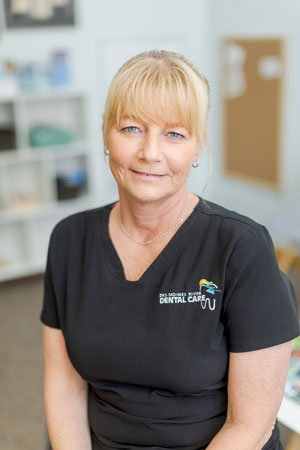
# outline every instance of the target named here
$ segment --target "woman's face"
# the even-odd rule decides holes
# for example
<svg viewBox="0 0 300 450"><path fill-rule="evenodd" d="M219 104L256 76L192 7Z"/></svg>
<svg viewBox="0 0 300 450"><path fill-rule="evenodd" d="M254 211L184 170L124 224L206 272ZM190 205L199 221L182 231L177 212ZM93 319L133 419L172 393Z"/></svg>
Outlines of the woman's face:
<svg viewBox="0 0 300 450"><path fill-rule="evenodd" d="M192 162L196 160L201 152L201 148L195 137L191 137L187 129L179 125L170 126L165 124L145 123L130 119L127 115L122 115L119 127L113 127L108 134L109 162L111 171L119 186L119 190L141 201L153 201L168 197L186 188L186 184Z"/></svg>

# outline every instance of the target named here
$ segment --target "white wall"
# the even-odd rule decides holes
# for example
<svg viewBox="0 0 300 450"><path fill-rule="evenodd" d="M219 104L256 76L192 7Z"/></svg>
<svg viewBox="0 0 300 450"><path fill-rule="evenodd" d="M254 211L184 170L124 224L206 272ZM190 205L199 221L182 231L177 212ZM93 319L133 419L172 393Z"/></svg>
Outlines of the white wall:
<svg viewBox="0 0 300 450"><path fill-rule="evenodd" d="M9 57L24 60L46 59L52 51L58 48L68 48L72 53L75 82L86 88L90 97L89 120L90 134L95 148L94 161L94 184L99 205L116 198L115 189L102 155L101 120L108 83L113 69L118 67L112 61L131 56L125 52L135 52L150 48L157 47L179 50L196 62L210 81L212 92L212 105L209 121L209 133L214 161L213 176L203 196L250 216L259 221L268 225L273 215L300 200L300 178L298 174L300 167L300 139L298 131L298 113L300 106L298 83L300 76L299 50L300 34L299 20L300 14L300 0L184 0L153 0L149 2L145 0L111 0L107 1L93 0L76 0L78 25L74 28L58 28L35 30L5 31L0 38L0 58ZM284 108L282 174L283 184L280 193L249 183L224 176L222 165L222 139L219 42L223 36L254 37L284 37L286 41L286 76L284 90ZM205 153L199 168L192 171L191 184L194 192L200 193L208 175L208 161ZM121 55L116 57L117 50Z"/></svg>
<svg viewBox="0 0 300 450"><path fill-rule="evenodd" d="M300 0L210 0L210 16L211 74L212 93L211 130L211 144L213 148L215 167L212 182L213 190L211 194L211 199L252 217L257 220L272 227L272 217L298 203L300 210L300 141L299 124L300 96L299 91L300 69L299 47L300 39ZM220 80L221 82L221 63L219 47L220 41L224 37L283 37L286 42L286 71L283 94L283 139L281 164L282 176L282 188L280 192L275 191L225 176L222 165L223 150L222 145L222 125Z"/></svg>
<svg viewBox="0 0 300 450"><path fill-rule="evenodd" d="M108 85L113 69L118 70L118 60L126 59L133 54L147 49L161 47L167 49L180 51L190 58L209 76L210 55L207 38L208 28L208 0L185 0L184 5L181 0L153 0L149 2L145 0L111 0L107 1L93 0L76 0L77 23L76 28L60 28L14 31L8 30L0 35L0 59L6 57L20 61L37 60L47 60L53 50L62 48L69 49L72 53L72 60L75 82L87 89L90 98L89 119L90 134L95 146L94 167L94 185L100 205L116 198L116 192L104 161L102 150L101 119ZM204 156L203 167L193 173L192 182L193 191L200 193L207 177L208 169L206 158Z"/></svg>

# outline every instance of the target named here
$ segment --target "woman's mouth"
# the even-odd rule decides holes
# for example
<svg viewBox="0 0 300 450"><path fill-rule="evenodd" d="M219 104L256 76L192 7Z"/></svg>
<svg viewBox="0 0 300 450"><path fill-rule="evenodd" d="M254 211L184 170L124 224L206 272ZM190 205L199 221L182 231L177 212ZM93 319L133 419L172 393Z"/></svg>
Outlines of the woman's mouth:
<svg viewBox="0 0 300 450"><path fill-rule="evenodd" d="M150 172L142 171L138 171L133 169L129 169L137 176L143 178L153 179L157 179L161 178L165 176L165 174L154 173Z"/></svg>

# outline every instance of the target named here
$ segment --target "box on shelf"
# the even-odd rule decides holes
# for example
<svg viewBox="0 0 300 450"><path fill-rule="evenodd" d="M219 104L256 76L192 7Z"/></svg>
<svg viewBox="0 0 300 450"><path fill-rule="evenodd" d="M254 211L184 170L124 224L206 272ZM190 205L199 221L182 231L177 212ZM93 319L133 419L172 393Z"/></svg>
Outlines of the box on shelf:
<svg viewBox="0 0 300 450"><path fill-rule="evenodd" d="M6 127L0 126L0 151L13 150L16 148L16 140L15 131L13 127Z"/></svg>
<svg viewBox="0 0 300 450"><path fill-rule="evenodd" d="M64 129L58 127L42 125L40 126L36 126L31 128L29 132L29 145L32 147L46 147L58 145L63 145L71 143L74 140L72 134L68 131Z"/></svg>
<svg viewBox="0 0 300 450"><path fill-rule="evenodd" d="M73 199L78 197L86 192L87 184L86 178L86 174L82 169L78 169L67 174L59 175L59 173L56 177L57 194L58 200Z"/></svg>
<svg viewBox="0 0 300 450"><path fill-rule="evenodd" d="M0 151L12 150L16 148L16 132L14 122L14 110L13 103L8 101L0 102Z"/></svg>
<svg viewBox="0 0 300 450"><path fill-rule="evenodd" d="M84 107L84 101L82 97L74 95L70 98L53 96L53 98L49 96L42 101L42 97L34 99L26 104L25 112L29 143L32 147L36 147L67 144L71 142L84 141L86 137Z"/></svg>
<svg viewBox="0 0 300 450"><path fill-rule="evenodd" d="M82 156L70 156L72 157L59 158L54 161L52 172L55 180L57 200L75 199L86 194L88 190L87 163L86 158Z"/></svg>

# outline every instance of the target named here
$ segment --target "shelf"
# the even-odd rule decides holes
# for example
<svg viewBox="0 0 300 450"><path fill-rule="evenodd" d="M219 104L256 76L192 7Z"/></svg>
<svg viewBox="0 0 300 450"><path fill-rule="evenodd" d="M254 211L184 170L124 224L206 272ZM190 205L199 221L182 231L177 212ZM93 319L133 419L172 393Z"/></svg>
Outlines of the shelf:
<svg viewBox="0 0 300 450"><path fill-rule="evenodd" d="M45 160L49 160L57 158L62 158L71 156L82 155L86 155L90 153L90 144L85 141L78 141L70 144L53 146L47 147L25 147L21 149L16 150L2 151L0 153L0 166L8 163L11 164L21 164L28 161Z"/></svg>
<svg viewBox="0 0 300 450"><path fill-rule="evenodd" d="M80 86L76 86L65 86L41 89L31 90L26 91L22 90L18 90L8 95L3 96L1 93L0 98L0 103L11 102L23 102L27 103L33 100L38 100L42 101L55 98L59 99L61 98L86 97L86 90Z"/></svg>
<svg viewBox="0 0 300 450"><path fill-rule="evenodd" d="M9 205L8 200L8 192L7 173L1 165L0 166L0 211L6 209L8 206Z"/></svg>
<svg viewBox="0 0 300 450"><path fill-rule="evenodd" d="M64 88L16 93L0 98L0 281L3 281L44 271L45 267L47 250L51 231L59 220L73 213L94 207L91 200L96 197L91 191L91 172L93 168L91 163L92 147L87 132L87 94L79 88Z"/></svg>
<svg viewBox="0 0 300 450"><path fill-rule="evenodd" d="M12 149L8 150L6 149L4 150L0 150L0 165L2 165L4 164L11 159L13 160L13 159L17 158L17 156L20 152L20 150L16 149Z"/></svg>
<svg viewBox="0 0 300 450"><path fill-rule="evenodd" d="M28 161L22 165L11 165L7 168L8 188L8 196L9 202L14 208L25 209L29 206L30 208L47 200L47 196L44 188L42 167L39 161L30 162Z"/></svg>
<svg viewBox="0 0 300 450"><path fill-rule="evenodd" d="M90 196L88 195L75 199L67 200L63 200L56 202L41 203L33 207L29 207L25 209L9 209L2 211L0 209L0 224L10 223L23 220L31 220L37 218L46 217L50 217L57 213L65 213L83 209L88 209L93 206Z"/></svg>
<svg viewBox="0 0 300 450"><path fill-rule="evenodd" d="M292 430L300 434L300 403L284 395L282 403L277 417L279 422L286 426Z"/></svg>
<svg viewBox="0 0 300 450"><path fill-rule="evenodd" d="M24 227L21 222L16 222L12 224L4 224L1 226L0 245L0 273L2 274L6 272L9 268L19 264L26 264L27 259L25 238Z"/></svg>
<svg viewBox="0 0 300 450"><path fill-rule="evenodd" d="M42 102L40 98L32 99L26 105L26 117L28 134L31 129L32 129L38 126L51 126L63 130L71 136L72 140L82 140L85 133L85 120L84 102L81 97L68 98L64 97L59 98L54 96L42 99L44 100ZM29 139L29 134L26 138Z"/></svg>
<svg viewBox="0 0 300 450"><path fill-rule="evenodd" d="M45 259L40 259L42 260L31 261L24 263L19 262L11 265L7 267L3 268L0 265L0 282L7 281L19 278L33 275L43 273L45 269Z"/></svg>
<svg viewBox="0 0 300 450"><path fill-rule="evenodd" d="M30 248L30 261L43 261L45 267L50 234L54 227L62 218L66 216L66 210L59 210L52 214L51 217L47 216L41 216L33 218L30 222L27 233L28 239L31 243Z"/></svg>

